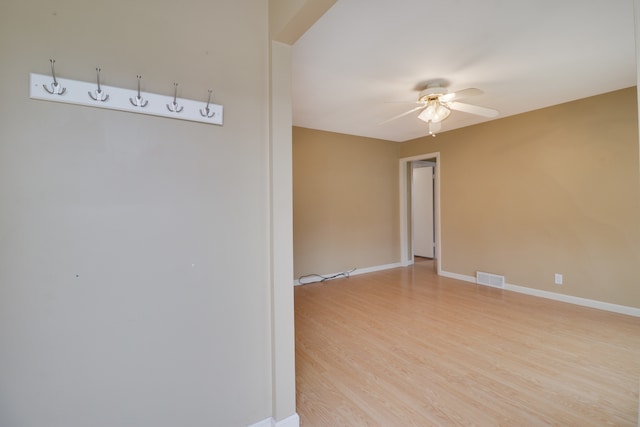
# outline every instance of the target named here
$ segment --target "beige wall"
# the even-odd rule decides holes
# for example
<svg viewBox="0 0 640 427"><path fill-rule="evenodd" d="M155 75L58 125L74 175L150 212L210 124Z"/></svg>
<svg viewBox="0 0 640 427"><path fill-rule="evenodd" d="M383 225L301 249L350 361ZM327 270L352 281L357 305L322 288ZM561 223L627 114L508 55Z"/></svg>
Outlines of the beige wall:
<svg viewBox="0 0 640 427"><path fill-rule="evenodd" d="M269 2L269 14L271 43L270 54L270 182L270 206L271 294L272 389L272 416L274 420L284 422L288 426L297 425L295 378L295 353L293 283L293 241L292 148L291 48L288 44L293 43L335 2L331 0L279 0Z"/></svg>
<svg viewBox="0 0 640 427"><path fill-rule="evenodd" d="M270 10L270 33L273 40L290 45L294 44L307 30L313 24L329 9L335 4L336 0L277 0L269 2Z"/></svg>
<svg viewBox="0 0 640 427"><path fill-rule="evenodd" d="M505 275L507 283L640 308L640 274L640 202L637 107L635 87L615 92L441 134L436 138L427 137L401 144L400 157L411 157L422 153L441 152L442 270L474 277L477 270ZM563 273L563 286L554 285L554 273Z"/></svg>
<svg viewBox="0 0 640 427"><path fill-rule="evenodd" d="M365 268L399 262L398 143L294 127L293 132L294 277L309 274L326 274L358 268Z"/></svg>
<svg viewBox="0 0 640 427"><path fill-rule="evenodd" d="M272 416L269 266L268 10L266 0L158 1L3 0L0 18L0 54L2 66L0 116L0 426L245 426ZM143 74L143 90L171 95L173 81L180 83L180 97L206 100L207 89L213 88L214 101L225 106L224 127L28 99L29 72L49 74L49 58L56 58L58 76L93 81L96 67L102 67L102 84L135 88L135 74Z"/></svg>

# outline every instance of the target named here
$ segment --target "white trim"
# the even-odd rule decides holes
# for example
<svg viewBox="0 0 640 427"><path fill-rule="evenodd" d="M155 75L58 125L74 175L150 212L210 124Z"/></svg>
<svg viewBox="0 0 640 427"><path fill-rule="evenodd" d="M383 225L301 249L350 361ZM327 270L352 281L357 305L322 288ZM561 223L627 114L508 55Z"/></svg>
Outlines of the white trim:
<svg viewBox="0 0 640 427"><path fill-rule="evenodd" d="M401 263L397 262L399 263L395 263L389 264L376 266L359 269L357 269L353 272L350 274L353 275L362 274L391 269L401 267Z"/></svg>
<svg viewBox="0 0 640 427"><path fill-rule="evenodd" d="M349 273L347 274L350 276L368 273L386 270L406 266L398 262L399 263L395 263L363 268L357 268ZM337 276L336 278L340 278L345 276L339 276L340 275L347 272L338 272L336 273L322 274L318 276L328 277ZM294 286L304 285L305 284L316 283L321 281L321 277L320 279L303 283L301 284L297 278L294 282ZM327 280L332 280L331 278Z"/></svg>
<svg viewBox="0 0 640 427"><path fill-rule="evenodd" d="M602 310L636 317L640 317L640 308L626 306L604 302L563 294L505 283L504 291L505 290L558 301ZM440 271L441 276L468 282L476 284L476 277L444 271Z"/></svg>
<svg viewBox="0 0 640 427"><path fill-rule="evenodd" d="M273 421L273 427L299 427L300 425L300 419L297 413L296 413L283 420L277 422Z"/></svg>
<svg viewBox="0 0 640 427"><path fill-rule="evenodd" d="M470 282L475 284L476 282L476 278L472 276L469 276L456 273L449 272L442 270L441 270L439 274L440 275L444 277L450 278L463 281Z"/></svg>
<svg viewBox="0 0 640 427"><path fill-rule="evenodd" d="M253 424L247 427L300 427L300 419L297 413L296 413L285 419L280 421L276 421L272 418L268 418L257 423Z"/></svg>
<svg viewBox="0 0 640 427"><path fill-rule="evenodd" d="M249 426L247 427L272 427L274 423L274 422L273 418L268 418L266 419L256 423Z"/></svg>
<svg viewBox="0 0 640 427"><path fill-rule="evenodd" d="M520 293L554 300L573 304L602 310L636 317L640 317L640 308L625 306L594 300L568 295L525 287L505 283L505 290L508 290Z"/></svg>
<svg viewBox="0 0 640 427"><path fill-rule="evenodd" d="M409 164L413 161L436 158L434 169L435 177L434 199L435 223L436 258L437 273L441 275L442 255L441 222L440 199L440 152L434 153L428 153L399 159L400 227L400 255L401 253L400 265L405 267L413 264L413 253L410 253L408 241L409 228L408 217L409 204L407 195L408 191L407 173Z"/></svg>

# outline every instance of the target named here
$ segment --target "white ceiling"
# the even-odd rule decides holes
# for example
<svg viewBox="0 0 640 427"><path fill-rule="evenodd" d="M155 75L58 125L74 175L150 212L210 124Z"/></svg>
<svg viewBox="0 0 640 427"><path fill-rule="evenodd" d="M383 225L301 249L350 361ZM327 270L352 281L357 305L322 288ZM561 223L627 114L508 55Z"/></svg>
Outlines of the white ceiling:
<svg viewBox="0 0 640 427"><path fill-rule="evenodd" d="M414 107L418 94L427 81L443 80L451 92L474 86L485 93L462 101L499 110L500 114L496 119L636 85L633 0L338 0L334 6L293 45L293 122L296 126L402 142L427 135L428 125L417 118L417 112L385 124L379 123ZM442 124L442 132L490 120L454 110Z"/></svg>

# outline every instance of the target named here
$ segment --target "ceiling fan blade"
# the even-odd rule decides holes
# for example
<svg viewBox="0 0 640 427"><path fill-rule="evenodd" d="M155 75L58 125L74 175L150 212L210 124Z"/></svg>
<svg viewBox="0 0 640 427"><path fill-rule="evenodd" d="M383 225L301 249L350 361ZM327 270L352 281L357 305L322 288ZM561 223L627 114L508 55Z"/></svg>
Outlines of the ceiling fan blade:
<svg viewBox="0 0 640 427"><path fill-rule="evenodd" d="M498 111L493 109L464 103L456 102L451 102L446 105L452 109L458 111L466 112L472 114L490 118L496 117L500 114Z"/></svg>
<svg viewBox="0 0 640 427"><path fill-rule="evenodd" d="M387 123L405 116L410 114L414 112L425 108L426 104L422 105L421 105L403 113L393 117L385 120L379 123L379 125L381 125Z"/></svg>
<svg viewBox="0 0 640 427"><path fill-rule="evenodd" d="M462 90L445 94L439 97L441 102L448 102L469 97L483 94L482 90L475 88L468 88Z"/></svg>

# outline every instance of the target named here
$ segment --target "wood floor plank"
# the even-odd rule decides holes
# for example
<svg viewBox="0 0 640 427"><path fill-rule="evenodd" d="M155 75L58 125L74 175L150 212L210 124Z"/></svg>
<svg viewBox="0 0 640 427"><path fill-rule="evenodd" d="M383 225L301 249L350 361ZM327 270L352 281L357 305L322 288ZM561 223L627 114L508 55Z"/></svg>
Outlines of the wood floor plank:
<svg viewBox="0 0 640 427"><path fill-rule="evenodd" d="M640 376L640 319L631 317L471 284L437 276L430 263L417 263L413 266L295 287L297 410L303 426L549 426L637 426Z"/></svg>

